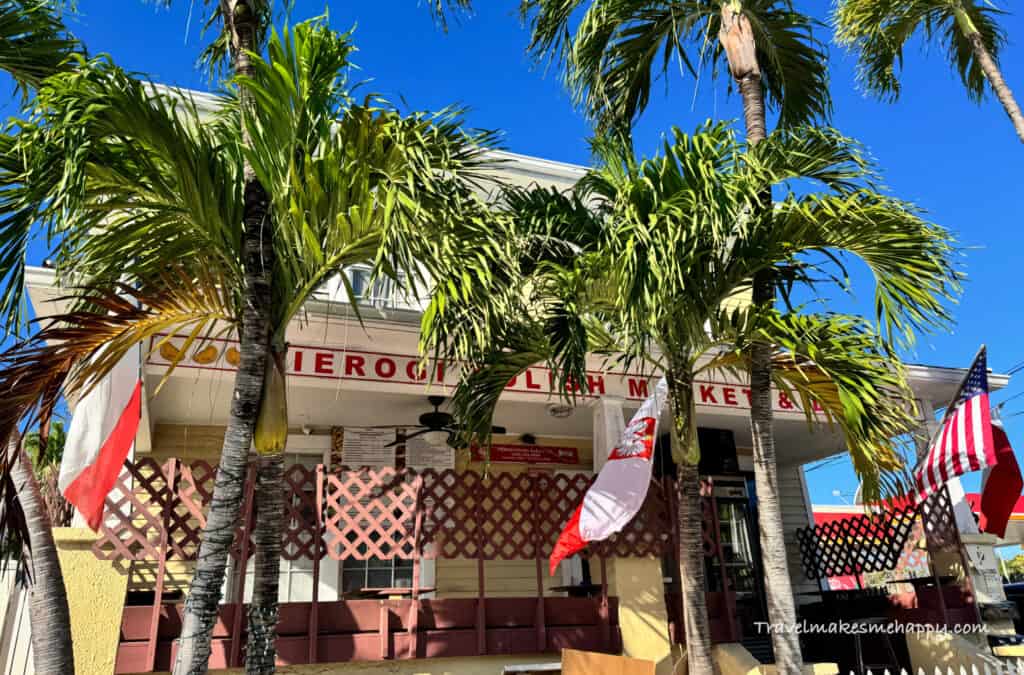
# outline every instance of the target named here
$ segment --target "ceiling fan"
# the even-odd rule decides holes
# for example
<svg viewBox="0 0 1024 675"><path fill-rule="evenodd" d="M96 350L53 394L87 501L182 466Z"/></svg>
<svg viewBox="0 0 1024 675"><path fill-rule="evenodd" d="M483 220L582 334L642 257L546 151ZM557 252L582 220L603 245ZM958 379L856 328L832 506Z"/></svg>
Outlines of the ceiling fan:
<svg viewBox="0 0 1024 675"><path fill-rule="evenodd" d="M387 445L389 447L403 443L412 438L431 432L448 432L448 444L453 445L454 438L464 430L461 426L455 424L454 418L450 413L439 411L440 406L447 400L442 396L432 395L427 397L434 410L420 415L418 419L419 425L414 427L406 427L406 429L417 429ZM505 426L492 426L491 431L495 434L506 434Z"/></svg>

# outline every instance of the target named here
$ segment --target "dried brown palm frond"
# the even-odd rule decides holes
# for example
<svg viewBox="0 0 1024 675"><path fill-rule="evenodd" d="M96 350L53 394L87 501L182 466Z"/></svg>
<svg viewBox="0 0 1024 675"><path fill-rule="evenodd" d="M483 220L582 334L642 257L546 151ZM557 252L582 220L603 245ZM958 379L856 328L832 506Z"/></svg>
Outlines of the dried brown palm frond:
<svg viewBox="0 0 1024 675"><path fill-rule="evenodd" d="M0 354L0 399L5 403L0 409L0 438L8 439L17 434L20 425L32 426L47 418L61 396L80 397L92 389L135 345L152 340L157 348L161 343L160 336L185 333L190 337L168 368L168 375L196 341L233 330L236 322L232 298L207 273L192 274L179 267L168 271L138 289L121 283L112 289L86 286L75 289L74 306L68 313L41 318L42 329ZM17 461L17 453L9 449L0 459L0 503L9 504L14 497L9 471L11 462ZM18 519L16 509L5 508L0 518L0 534L8 528L19 529L24 523Z"/></svg>

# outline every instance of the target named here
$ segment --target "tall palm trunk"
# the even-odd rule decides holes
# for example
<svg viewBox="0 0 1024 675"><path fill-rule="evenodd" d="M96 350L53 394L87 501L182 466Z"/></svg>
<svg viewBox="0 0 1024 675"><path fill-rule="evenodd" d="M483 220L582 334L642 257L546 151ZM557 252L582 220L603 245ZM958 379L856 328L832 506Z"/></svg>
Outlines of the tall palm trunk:
<svg viewBox="0 0 1024 675"><path fill-rule="evenodd" d="M52 534L51 521L29 458L20 447L19 433L13 432L8 453L16 458L11 465L11 475L25 519L29 536L28 569L30 574L29 587L29 608L34 669L38 673L74 674L73 646L67 597L61 568Z"/></svg>
<svg viewBox="0 0 1024 675"><path fill-rule="evenodd" d="M274 351L268 366L268 388L264 388L263 415L273 416L275 440L271 442L273 454L261 456L257 467L256 502L256 525L253 535L255 551L253 593L248 612L248 632L246 658L246 672L251 675L261 675L275 672L275 648L282 539L284 520L284 447L287 437L287 419L285 373L285 352L272 347ZM262 431L257 431L256 450L263 451ZM270 391L269 387L277 387L276 391Z"/></svg>
<svg viewBox="0 0 1024 675"><path fill-rule="evenodd" d="M771 372L772 345L758 341L752 346L750 355L751 423L756 492L758 500L760 540L764 568L769 620L775 626L795 626L797 619L796 609L787 562L774 441ZM748 144L754 145L766 137L765 99L752 29L748 19L743 15L741 2L734 0L722 4L722 29L719 37L728 58L731 74L737 82L742 98ZM794 630L776 630L771 633L776 665L781 673L801 673L803 664L798 635ZM754 277L752 301L758 306L770 308L774 302L773 280L767 272ZM773 202L769 187L762 197L762 208L770 211Z"/></svg>
<svg viewBox="0 0 1024 675"><path fill-rule="evenodd" d="M257 520L253 534L255 555L254 564L253 594L248 610L248 635L246 643L246 673L252 674L273 673L275 669L275 642L278 617L278 599L284 503L284 453L260 458L257 473L257 482L255 491Z"/></svg>
<svg viewBox="0 0 1024 675"><path fill-rule="evenodd" d="M244 166L244 227L242 245L245 291L239 365L236 375L231 407L213 493L194 574L185 606L180 642L174 671L175 675L199 674L207 672L211 648L211 636L217 615L230 547L239 518L247 469L248 455L261 402L263 381L269 355L271 288L270 279L273 255L268 197L247 160ZM221 0L226 30L231 34L235 73L252 76L254 71L247 52L256 48L256 14L245 0ZM248 95L243 87L240 93L243 112L248 106ZM248 134L243 124L243 143L249 144Z"/></svg>
<svg viewBox="0 0 1024 675"><path fill-rule="evenodd" d="M992 55L985 46L981 35L967 15L963 10L957 10L956 19L961 30L970 43L976 59L996 95L1009 117L1020 140L1024 143L1024 116Z"/></svg>
<svg viewBox="0 0 1024 675"><path fill-rule="evenodd" d="M693 382L688 369L670 368L668 380L672 411L673 458L677 465L677 511L679 534L679 552L686 649L689 673L718 673L712 653L711 633L707 610L703 552L702 509L698 469L699 453L696 443L694 420Z"/></svg>

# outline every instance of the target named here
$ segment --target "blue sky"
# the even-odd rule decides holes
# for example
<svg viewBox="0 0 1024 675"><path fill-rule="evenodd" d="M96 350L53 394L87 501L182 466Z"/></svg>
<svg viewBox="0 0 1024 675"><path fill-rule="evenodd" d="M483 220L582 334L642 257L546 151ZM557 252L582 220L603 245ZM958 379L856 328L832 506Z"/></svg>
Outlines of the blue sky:
<svg viewBox="0 0 1024 675"><path fill-rule="evenodd" d="M958 324L951 333L923 336L907 359L937 365L966 367L981 342L989 344L990 366L1000 372L1024 360L1024 314L1020 300L1024 267L1024 202L1014 197L1024 166L1024 150L1001 107L991 97L980 106L971 103L939 49L913 46L906 55L901 102L887 105L864 97L856 88L852 58L832 45L831 79L835 108L833 126L863 142L876 159L893 194L926 208L930 218L955 232L963 248L963 262L969 278L955 313ZM587 124L572 106L555 73L533 65L524 52L528 37L516 14L516 2L478 1L475 15L452 24L447 35L434 27L424 1L350 2L326 2L332 26L341 30L355 25L357 77L372 80L367 88L415 109L435 110L454 103L469 106L468 121L472 126L503 130L507 150L585 165L589 161ZM79 16L71 20L72 29L93 53L108 52L123 67L148 74L155 81L200 89L210 88L208 77L194 66L203 42L198 30L201 1L178 0L170 10L137 0L78 0ZM638 152L650 154L673 124L689 131L709 117L736 119L740 112L738 97L728 96L725 79L696 81L676 70L657 84L652 103L635 130ZM1011 41L1001 58L1005 78L1024 96L1024 13L1002 17ZM837 503L832 490L853 494L857 480L843 462L809 473L808 480L814 503ZM834 309L871 311L871 280L860 271L854 277L856 299L837 298ZM293 18L302 19L323 12L324 1L294 0ZM1024 451L1024 414L1006 419L1013 445ZM1024 412L1023 396L1007 404L1007 413ZM994 397L997 401L1024 390L1018 383ZM815 0L801 3L818 12L831 3ZM30 259L37 265L45 253L36 245ZM977 478L967 479L967 489L977 488Z"/></svg>

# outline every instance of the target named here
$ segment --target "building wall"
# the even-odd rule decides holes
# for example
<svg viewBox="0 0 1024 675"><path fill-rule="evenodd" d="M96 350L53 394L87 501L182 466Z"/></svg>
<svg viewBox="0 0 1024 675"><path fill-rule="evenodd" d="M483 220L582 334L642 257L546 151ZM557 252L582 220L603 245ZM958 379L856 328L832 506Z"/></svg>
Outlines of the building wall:
<svg viewBox="0 0 1024 675"><path fill-rule="evenodd" d="M818 583L806 577L802 568L799 543L796 536L796 530L811 524L802 476L802 466L798 465L779 466L778 473L781 505L788 566L794 594L820 590ZM800 602L801 596L797 595L797 601Z"/></svg>
<svg viewBox="0 0 1024 675"><path fill-rule="evenodd" d="M76 673L90 674L113 673L120 631L127 581L127 576L108 561L97 559L91 550L96 534L86 528L55 528L53 532L68 597Z"/></svg>
<svg viewBox="0 0 1024 675"><path fill-rule="evenodd" d="M32 660L31 629L28 608L28 590L19 586L16 579L15 565L12 561L0 574L0 617L2 617L2 633L0 633L0 672L4 675L34 675L34 665Z"/></svg>

